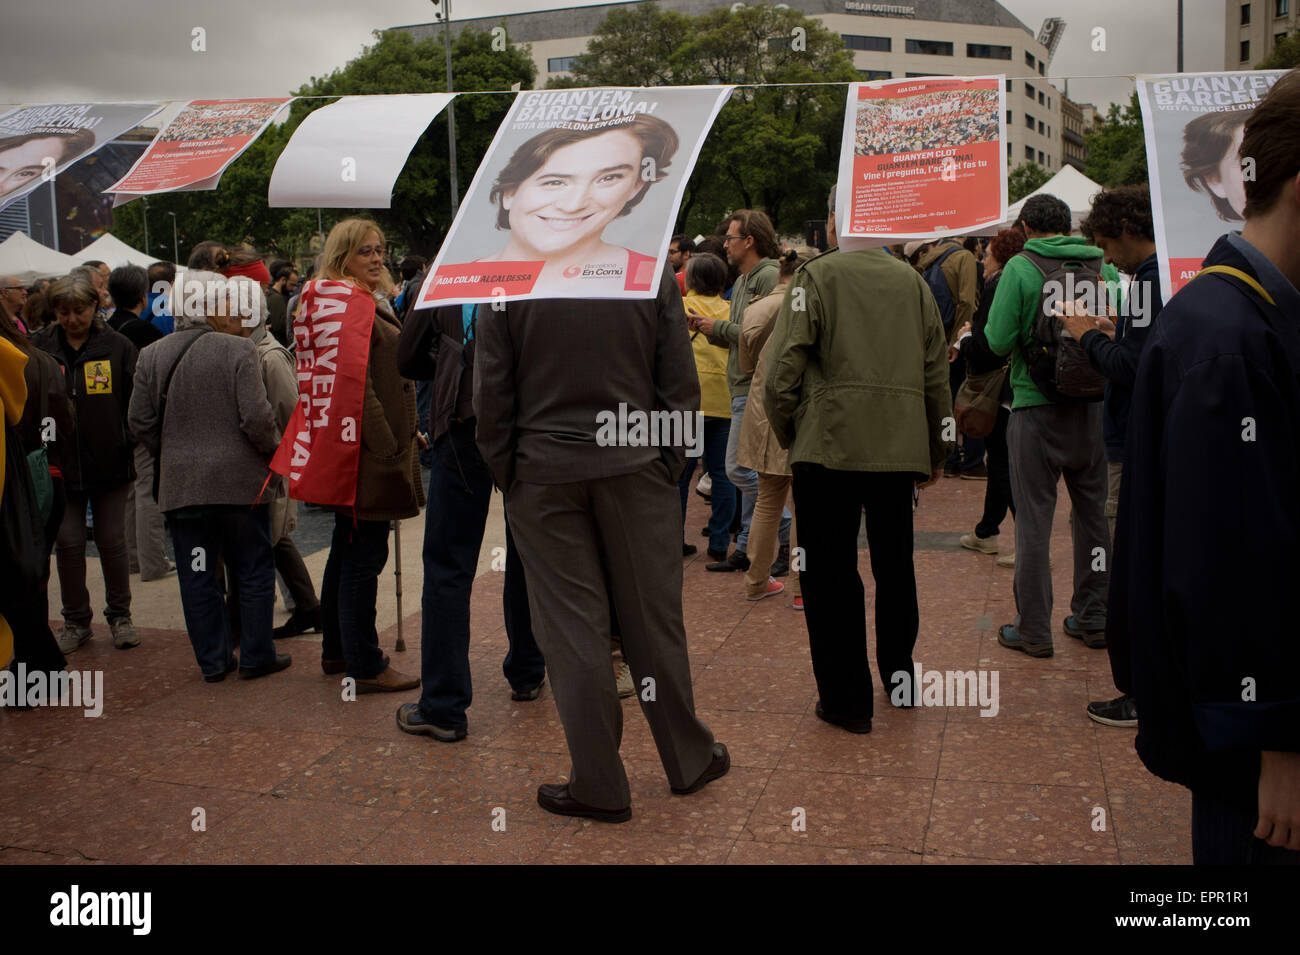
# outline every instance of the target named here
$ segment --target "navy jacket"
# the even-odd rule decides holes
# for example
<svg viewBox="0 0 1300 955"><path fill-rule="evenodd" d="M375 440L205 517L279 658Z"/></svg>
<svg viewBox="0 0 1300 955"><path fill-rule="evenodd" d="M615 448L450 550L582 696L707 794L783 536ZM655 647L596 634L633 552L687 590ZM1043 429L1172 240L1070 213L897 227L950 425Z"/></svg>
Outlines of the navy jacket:
<svg viewBox="0 0 1300 955"><path fill-rule="evenodd" d="M1300 647L1292 605L1300 565L1300 294L1275 271L1262 275L1238 236L1223 236L1204 262L1232 266L1260 279L1281 307L1272 307L1240 281L1220 275L1200 276L1170 301L1141 358L1132 399L1107 622L1116 686L1135 697L1139 720L1136 750L1152 773L1251 811L1256 808L1260 750L1300 751Z"/></svg>
<svg viewBox="0 0 1300 955"><path fill-rule="evenodd" d="M1100 331L1087 331L1079 342L1087 351L1093 367L1107 378L1104 402L1103 431L1108 461L1123 462L1131 396L1143 347L1162 305L1157 256L1151 255L1137 267L1129 293L1115 320L1116 332L1114 341Z"/></svg>

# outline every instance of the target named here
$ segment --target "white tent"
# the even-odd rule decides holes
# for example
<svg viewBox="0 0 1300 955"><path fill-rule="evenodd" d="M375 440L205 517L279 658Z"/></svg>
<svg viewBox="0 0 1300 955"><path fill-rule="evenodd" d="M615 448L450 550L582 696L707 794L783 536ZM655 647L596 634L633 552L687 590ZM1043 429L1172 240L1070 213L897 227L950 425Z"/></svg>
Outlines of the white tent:
<svg viewBox="0 0 1300 955"><path fill-rule="evenodd" d="M51 278L63 275L79 264L80 260L52 249L32 239L22 232L16 232L0 243L0 275L17 277L20 282L28 284L42 278Z"/></svg>
<svg viewBox="0 0 1300 955"><path fill-rule="evenodd" d="M158 260L138 251L110 234L105 233L80 251L77 256L78 262L93 260L103 261L111 268L131 264L147 268L154 262Z"/></svg>
<svg viewBox="0 0 1300 955"><path fill-rule="evenodd" d="M1066 165L1042 186L1029 195L1050 194L1064 201L1070 207L1072 218L1072 228L1077 230L1080 221L1087 216L1090 210L1091 198L1105 188L1085 176L1072 166ZM1008 207L1008 218L1001 228L1009 227L1018 217L1025 201L1030 197L1026 197Z"/></svg>

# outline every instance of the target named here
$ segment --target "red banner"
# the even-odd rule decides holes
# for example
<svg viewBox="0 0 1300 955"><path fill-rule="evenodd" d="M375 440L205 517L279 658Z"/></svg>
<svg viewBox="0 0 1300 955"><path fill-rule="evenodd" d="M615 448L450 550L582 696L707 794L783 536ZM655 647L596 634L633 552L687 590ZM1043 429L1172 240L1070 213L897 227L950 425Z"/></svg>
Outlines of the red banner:
<svg viewBox="0 0 1300 955"><path fill-rule="evenodd" d="M375 313L375 302L370 295L347 282L320 280L308 283L304 291L299 317L294 326L299 400L271 464L271 471L288 476L290 497L323 506L352 507L355 501L369 344Z"/></svg>

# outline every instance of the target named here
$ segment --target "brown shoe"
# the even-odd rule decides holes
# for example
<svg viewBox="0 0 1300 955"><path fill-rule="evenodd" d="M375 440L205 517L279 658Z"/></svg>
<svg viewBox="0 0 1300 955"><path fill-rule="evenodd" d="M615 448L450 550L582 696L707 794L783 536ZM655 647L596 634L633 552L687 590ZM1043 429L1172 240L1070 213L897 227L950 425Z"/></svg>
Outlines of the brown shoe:
<svg viewBox="0 0 1300 955"><path fill-rule="evenodd" d="M624 822L631 818L631 807L615 810L603 810L583 804L572 797L567 784L542 784L538 789L537 799L540 806L547 811L559 815L587 818L602 822L619 823Z"/></svg>
<svg viewBox="0 0 1300 955"><path fill-rule="evenodd" d="M356 685L357 693L390 692L399 692L420 688L420 677L412 677L402 673L390 665L375 677L367 679L356 679Z"/></svg>

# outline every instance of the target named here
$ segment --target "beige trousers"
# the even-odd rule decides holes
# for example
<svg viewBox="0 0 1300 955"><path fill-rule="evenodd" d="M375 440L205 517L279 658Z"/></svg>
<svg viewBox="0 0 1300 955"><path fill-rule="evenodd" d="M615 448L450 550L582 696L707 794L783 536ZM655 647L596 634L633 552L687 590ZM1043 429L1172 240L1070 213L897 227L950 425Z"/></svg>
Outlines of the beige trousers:
<svg viewBox="0 0 1300 955"><path fill-rule="evenodd" d="M773 474L758 472L758 494L751 520L747 554L750 560L750 568L745 575L746 596L757 596L765 591L771 566L778 553L778 535L782 512L790 494L793 479L787 474ZM791 564L788 589L793 597L801 594L795 549L797 545L796 522L792 517L790 536Z"/></svg>

